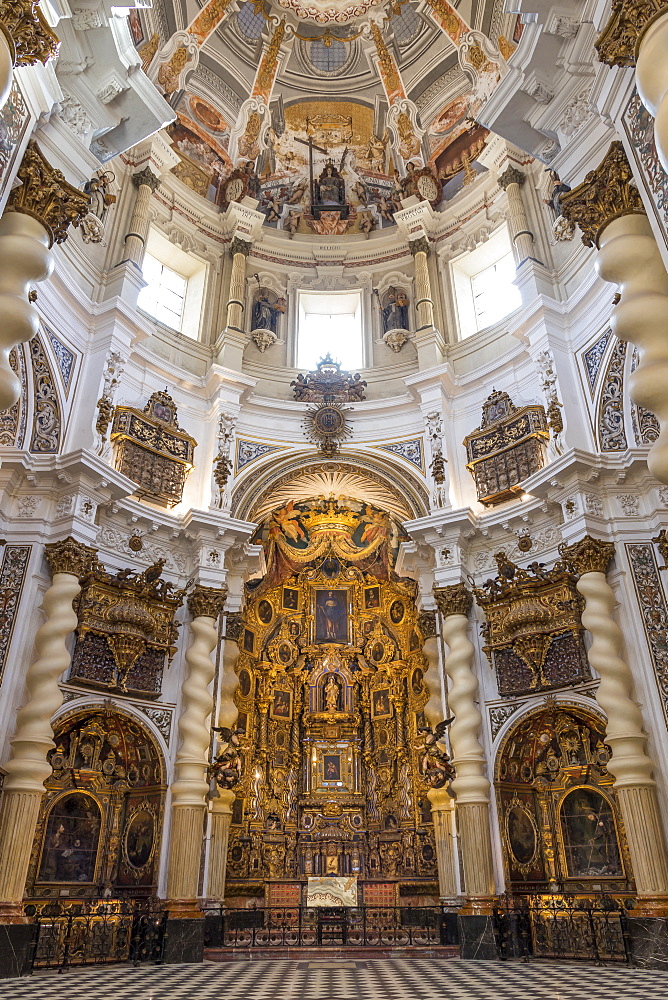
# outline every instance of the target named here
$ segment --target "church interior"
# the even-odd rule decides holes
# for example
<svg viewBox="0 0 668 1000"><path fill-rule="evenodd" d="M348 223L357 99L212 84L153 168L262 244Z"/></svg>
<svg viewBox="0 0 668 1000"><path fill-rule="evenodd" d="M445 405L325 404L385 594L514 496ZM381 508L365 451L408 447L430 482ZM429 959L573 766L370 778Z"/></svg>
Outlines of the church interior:
<svg viewBox="0 0 668 1000"><path fill-rule="evenodd" d="M0 980L35 975L19 1000L43 995L43 977L66 969L106 997L133 967L151 997L203 995L261 999L292 978L294 997L369 997L421 996L483 997L656 997L668 991L668 392L668 2L654 0L0 0Z"/></svg>

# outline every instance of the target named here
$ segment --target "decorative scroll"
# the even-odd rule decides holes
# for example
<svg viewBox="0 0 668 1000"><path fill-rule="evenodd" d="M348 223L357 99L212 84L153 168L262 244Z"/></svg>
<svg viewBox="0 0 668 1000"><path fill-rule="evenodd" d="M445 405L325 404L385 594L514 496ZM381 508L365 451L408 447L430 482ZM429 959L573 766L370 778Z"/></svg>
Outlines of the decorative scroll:
<svg viewBox="0 0 668 1000"><path fill-rule="evenodd" d="M24 98L18 82L14 80L7 102L0 111L0 134L2 138L0 145L0 193L2 189L2 182L9 178L14 165L17 153L30 122L30 112Z"/></svg>
<svg viewBox="0 0 668 1000"><path fill-rule="evenodd" d="M1 683L13 633L16 617L20 603L32 546L28 545L6 545L3 551L2 561L0 569L0 683Z"/></svg>
<svg viewBox="0 0 668 1000"><path fill-rule="evenodd" d="M494 391L483 404L483 418L479 427L464 439L468 459L467 468L474 477L479 502L488 505L498 504L521 492L521 483L544 465L546 444L550 439L544 407L537 405L531 405L520 408L515 407L507 393Z"/></svg>
<svg viewBox="0 0 668 1000"><path fill-rule="evenodd" d="M21 391L18 399L12 407L0 412L0 445L4 446L22 448L24 439L27 417L27 383L25 359L22 346L18 345L12 349L9 355L9 366L19 378L21 385Z"/></svg>
<svg viewBox="0 0 668 1000"><path fill-rule="evenodd" d="M553 689L591 679L582 639L581 611L582 601L576 589L577 577L559 561L549 572L536 562L524 570L511 563L502 551L495 556L500 575L475 590L476 601L484 609L486 620L483 630L486 642L484 649L496 673L499 692L502 697Z"/></svg>
<svg viewBox="0 0 668 1000"><path fill-rule="evenodd" d="M631 408L632 420L635 442L637 445L648 444L653 444L658 438L660 434L660 428L659 423L656 417L652 412L632 401ZM634 372L637 367L639 360L638 349L634 347L631 360L631 372Z"/></svg>
<svg viewBox="0 0 668 1000"><path fill-rule="evenodd" d="M142 412L130 407L116 406L110 439L115 445L116 467L137 484L136 495L166 507L172 507L181 501L186 478L193 466L193 456L197 442L178 426L176 404L166 392L154 392Z"/></svg>
<svg viewBox="0 0 668 1000"><path fill-rule="evenodd" d="M160 560L140 574L124 569L113 576L98 562L84 580L77 604L78 623L76 643L69 680L82 682L88 685L157 697L160 693L166 656L170 662L176 650L177 631L174 622L175 611L182 603L185 592L175 590L172 584L160 579L165 560Z"/></svg>
<svg viewBox="0 0 668 1000"><path fill-rule="evenodd" d="M380 449L397 455L414 465L423 473L425 468L423 448L423 443L421 438L414 439L375 446Z"/></svg>
<svg viewBox="0 0 668 1000"><path fill-rule="evenodd" d="M69 396L76 359L74 352L67 347L55 334L52 330L45 325L45 329L54 355L59 368L65 392L65 397Z"/></svg>
<svg viewBox="0 0 668 1000"><path fill-rule="evenodd" d="M583 354L583 358L589 390L593 397L596 383L604 355L611 336L611 331L608 330Z"/></svg>
<svg viewBox="0 0 668 1000"><path fill-rule="evenodd" d="M281 446L271 445L259 442L239 438L237 439L236 462L236 470L238 472L247 465L268 454L282 449Z"/></svg>
<svg viewBox="0 0 668 1000"><path fill-rule="evenodd" d="M29 347L32 367L34 402L33 425L29 451L37 453L58 453L62 426L60 405L50 365L39 334L29 342Z"/></svg>
<svg viewBox="0 0 668 1000"><path fill-rule="evenodd" d="M625 451L628 445L625 428L623 395L624 383L624 369L628 344L624 341L617 341L614 348L607 367L604 384L599 405L599 410L597 424L601 451L606 452Z"/></svg>
<svg viewBox="0 0 668 1000"><path fill-rule="evenodd" d="M651 657L664 715L668 723L668 608L653 548L650 543L626 543L625 547L643 620L643 625Z"/></svg>

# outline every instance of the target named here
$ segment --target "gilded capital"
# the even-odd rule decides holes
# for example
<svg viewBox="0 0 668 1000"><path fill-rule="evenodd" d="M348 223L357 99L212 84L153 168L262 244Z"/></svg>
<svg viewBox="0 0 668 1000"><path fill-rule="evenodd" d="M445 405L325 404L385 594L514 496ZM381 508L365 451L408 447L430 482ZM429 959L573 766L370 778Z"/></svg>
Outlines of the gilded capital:
<svg viewBox="0 0 668 1000"><path fill-rule="evenodd" d="M75 540L71 535L62 541L46 544L45 549L45 555L52 574L63 573L71 575L80 579L90 571L97 555L97 550L93 548Z"/></svg>
<svg viewBox="0 0 668 1000"><path fill-rule="evenodd" d="M614 544L597 539L587 534L579 541L569 546L562 542L559 547L559 553L562 559L571 570L581 576L593 572L606 573L608 566L614 555Z"/></svg>
<svg viewBox="0 0 668 1000"><path fill-rule="evenodd" d="M57 56L60 44L59 40L46 21L38 6L39 0L0 0L0 29L8 40L12 54L12 61L15 66L31 65L41 61L44 65L51 58Z"/></svg>
<svg viewBox="0 0 668 1000"><path fill-rule="evenodd" d="M230 244L229 249L230 256L233 257L238 254L242 254L246 258L250 253L252 246L251 242L248 241L237 236L234 236Z"/></svg>
<svg viewBox="0 0 668 1000"><path fill-rule="evenodd" d="M472 594L463 583L453 585L441 588L434 587L434 595L440 613L445 617L456 614L464 615L468 615L471 607L473 598Z"/></svg>
<svg viewBox="0 0 668 1000"><path fill-rule="evenodd" d="M223 608L227 597L227 587L216 588L201 586L197 585L188 597L187 601L189 610L193 618L206 617L217 619Z"/></svg>
<svg viewBox="0 0 668 1000"><path fill-rule="evenodd" d="M608 224L618 218L631 214L645 214L640 195L634 182L632 171L621 142L616 140L611 145L604 159L595 170L589 172L582 183L569 192L560 195L561 213L568 221L579 226L582 233L582 241L586 247L598 246L601 234Z"/></svg>
<svg viewBox="0 0 668 1000"><path fill-rule="evenodd" d="M641 41L646 30L653 21L668 11L668 0L613 0L610 16L601 34L595 44L599 60L610 66L635 67Z"/></svg>
<svg viewBox="0 0 668 1000"><path fill-rule="evenodd" d="M89 198L66 181L63 174L48 163L36 142L31 140L26 149L17 176L22 183L12 190L7 205L7 211L14 211L29 215L42 224L48 233L50 245L63 243L67 239L69 225L78 226L89 211Z"/></svg>
<svg viewBox="0 0 668 1000"><path fill-rule="evenodd" d="M518 184L519 187L524 183L525 177L524 173L512 165L509 165L503 173L498 178L498 185L505 190L512 184Z"/></svg>
<svg viewBox="0 0 668 1000"><path fill-rule="evenodd" d="M134 186L138 188L143 185L150 187L151 192L155 192L160 184L160 178L154 174L149 167L145 167L145 168L132 175L132 182Z"/></svg>
<svg viewBox="0 0 668 1000"><path fill-rule="evenodd" d="M419 253L429 254L430 250L429 242L426 236L421 236L408 242L409 250L414 258Z"/></svg>

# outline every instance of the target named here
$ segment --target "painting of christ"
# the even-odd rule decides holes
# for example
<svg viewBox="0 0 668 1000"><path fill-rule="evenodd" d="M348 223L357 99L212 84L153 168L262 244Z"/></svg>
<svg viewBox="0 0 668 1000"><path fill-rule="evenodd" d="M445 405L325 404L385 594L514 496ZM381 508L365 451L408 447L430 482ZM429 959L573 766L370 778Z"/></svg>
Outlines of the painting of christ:
<svg viewBox="0 0 668 1000"><path fill-rule="evenodd" d="M348 606L346 590L318 590L315 595L315 640L316 644L333 643L344 644L348 642Z"/></svg>

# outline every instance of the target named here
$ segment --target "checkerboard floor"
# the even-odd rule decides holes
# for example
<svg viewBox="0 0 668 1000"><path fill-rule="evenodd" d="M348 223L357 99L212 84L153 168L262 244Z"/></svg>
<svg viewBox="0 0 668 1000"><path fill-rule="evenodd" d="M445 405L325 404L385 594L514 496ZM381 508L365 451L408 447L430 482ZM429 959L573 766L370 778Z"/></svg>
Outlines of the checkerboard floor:
<svg viewBox="0 0 668 1000"><path fill-rule="evenodd" d="M548 962L512 963L431 959L353 961L349 960L287 961L278 960L205 964L200 965L91 967L72 969L62 974L55 972L36 972L31 978L0 980L0 1000L47 1000L82 996L86 1000L216 1000L409 1000L666 1000L668 996L668 972L655 972L608 966Z"/></svg>

